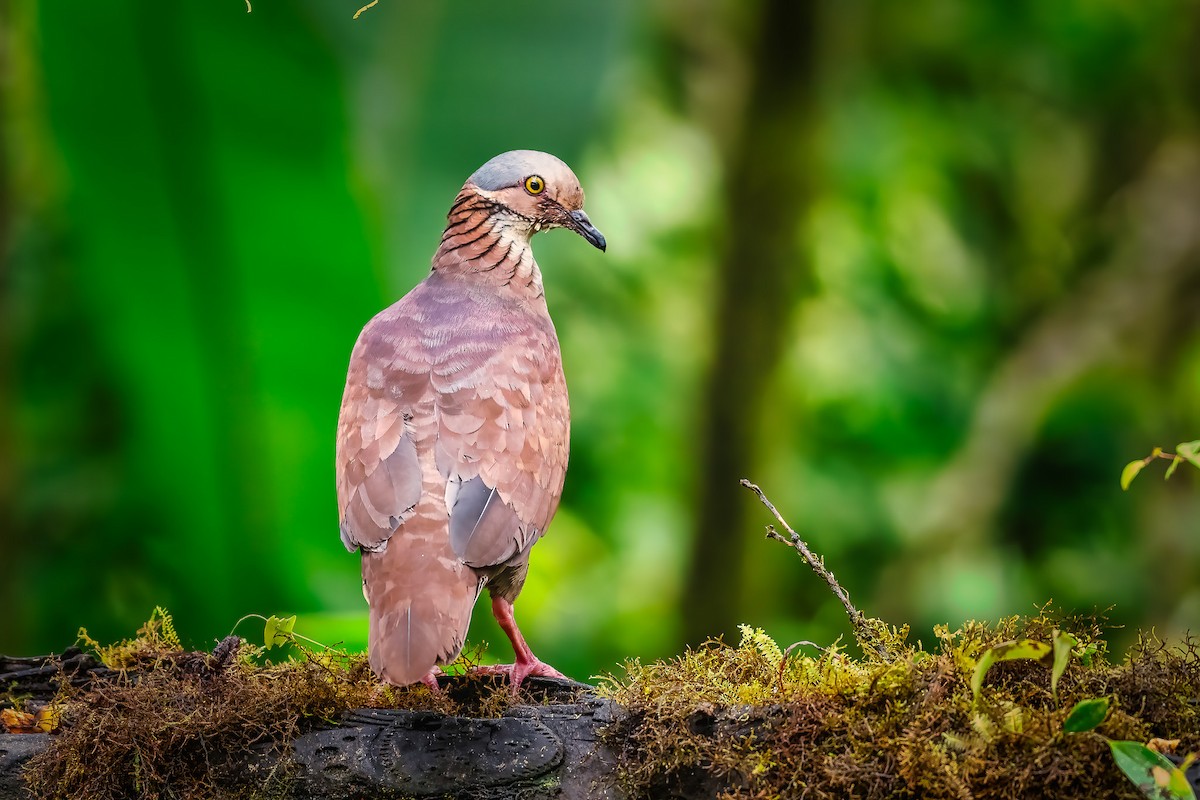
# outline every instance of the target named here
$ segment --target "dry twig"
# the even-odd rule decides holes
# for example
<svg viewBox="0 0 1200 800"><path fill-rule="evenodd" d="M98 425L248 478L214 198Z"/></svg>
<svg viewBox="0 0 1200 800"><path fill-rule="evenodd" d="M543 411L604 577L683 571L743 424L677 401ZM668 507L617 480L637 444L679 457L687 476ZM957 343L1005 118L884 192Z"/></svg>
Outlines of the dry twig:
<svg viewBox="0 0 1200 800"><path fill-rule="evenodd" d="M823 558L815 554L781 515L759 486L746 479L741 479L741 485L754 492L766 507L787 532L787 538L780 534L772 524L766 527L766 537L791 546L806 561L815 573L823 579L843 605L850 620L855 637L863 650L873 652L883 659L890 659L890 654L886 645L881 641L875 628L880 624L878 620L869 619L851 603L848 593L828 568L825 567Z"/></svg>

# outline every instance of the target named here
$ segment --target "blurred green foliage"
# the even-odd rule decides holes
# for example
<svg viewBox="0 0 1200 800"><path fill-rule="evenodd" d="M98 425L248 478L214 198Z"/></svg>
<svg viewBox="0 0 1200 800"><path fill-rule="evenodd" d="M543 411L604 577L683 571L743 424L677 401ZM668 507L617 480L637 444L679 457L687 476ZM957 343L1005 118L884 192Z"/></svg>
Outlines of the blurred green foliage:
<svg viewBox="0 0 1200 800"><path fill-rule="evenodd" d="M449 203L466 176L493 154L521 146L551 151L573 164L588 193L588 212L611 242L605 257L558 233L536 241L572 391L573 448L563 507L538 548L517 614L540 657L581 678L634 654L648 659L677 651L685 629L729 634L727 620L689 619L682 587L705 553L692 552L706 464L705 397L716 339L738 336L715 319L720 270L761 268L718 259L729 237L730 143L757 120L739 118L770 3L381 2L352 22L357 6L317 0L181 3L0 1L3 164L0 220L0 653L63 649L83 624L101 641L128 635L157 604L170 608L185 639L206 647L245 613L298 614L297 632L361 648L366 625L356 560L338 542L332 471L334 429L349 350L363 322L424 276ZM769 375L744 473L761 485L868 612L927 636L933 624L1027 612L1047 598L1070 610L1108 609L1112 622L1178 633L1200 614L1200 490L1192 474L1120 492L1120 467L1156 442L1193 438L1200 429L1200 71L1200 5L1194 0L857 3L814 4L808 113L795 138L813 172L794 225L807 270L777 327L781 355L760 365ZM738 573L707 588L731 619L765 627L777 641L829 640L847 630L839 605L792 554L760 537L766 514L754 509L728 535L745 558ZM470 637L507 645L481 610ZM754 153L766 172L778 153Z"/></svg>

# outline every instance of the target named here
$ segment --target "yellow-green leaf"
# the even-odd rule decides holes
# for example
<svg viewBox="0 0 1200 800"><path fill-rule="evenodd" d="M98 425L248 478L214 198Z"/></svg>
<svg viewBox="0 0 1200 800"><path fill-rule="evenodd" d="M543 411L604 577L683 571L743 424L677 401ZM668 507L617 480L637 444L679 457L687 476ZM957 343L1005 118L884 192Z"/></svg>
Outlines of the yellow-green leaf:
<svg viewBox="0 0 1200 800"><path fill-rule="evenodd" d="M1171 463L1168 467L1164 476L1164 480L1169 479L1174 473L1179 465L1184 460L1182 456L1178 455L1175 455Z"/></svg>
<svg viewBox="0 0 1200 800"><path fill-rule="evenodd" d="M1054 656L1051 679L1052 694L1057 705L1058 700L1057 685L1066 668L1073 650L1080 643L1073 635L1056 629L1053 633L1052 641Z"/></svg>
<svg viewBox="0 0 1200 800"><path fill-rule="evenodd" d="M293 640L293 630L297 619L296 615L283 618L272 615L266 622L264 632L264 643L267 648L282 646Z"/></svg>
<svg viewBox="0 0 1200 800"><path fill-rule="evenodd" d="M1127 490L1132 481L1145 466L1146 462L1142 459L1138 459L1127 464L1122 471L1120 482L1123 490Z"/></svg>
<svg viewBox="0 0 1200 800"><path fill-rule="evenodd" d="M1176 445L1176 451L1177 457L1182 457L1198 468L1200 468L1200 440L1182 443Z"/></svg>
<svg viewBox="0 0 1200 800"><path fill-rule="evenodd" d="M1169 779L1167 785L1170 797L1185 800L1196 800L1196 795L1187 777L1185 769L1181 766L1175 766L1169 773Z"/></svg>
<svg viewBox="0 0 1200 800"><path fill-rule="evenodd" d="M1074 706L1064 721L1063 726L1064 731L1070 733L1079 733L1092 730L1102 724L1107 717L1109 709L1109 699L1105 697L1082 700Z"/></svg>

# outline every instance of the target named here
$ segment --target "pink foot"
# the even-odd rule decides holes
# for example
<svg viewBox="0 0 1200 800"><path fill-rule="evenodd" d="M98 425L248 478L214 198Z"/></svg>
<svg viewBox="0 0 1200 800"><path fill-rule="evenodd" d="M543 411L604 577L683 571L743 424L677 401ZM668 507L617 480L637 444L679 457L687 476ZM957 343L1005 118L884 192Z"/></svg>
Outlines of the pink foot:
<svg viewBox="0 0 1200 800"><path fill-rule="evenodd" d="M564 674L542 661L536 659L532 662L523 664L519 662L512 665L510 673L510 679L514 696L519 692L519 688L526 678L533 676L552 678L567 679Z"/></svg>
<svg viewBox="0 0 1200 800"><path fill-rule="evenodd" d="M535 658L532 662L519 662L512 664L479 666L471 671L478 674L497 675L503 675L509 679L511 691L514 697L519 693L520 687L529 676L568 679L564 674L545 663Z"/></svg>
<svg viewBox="0 0 1200 800"><path fill-rule="evenodd" d="M437 680L438 676L443 675L443 672L436 664L427 674L420 679L420 682L429 688L432 692L437 693L441 691Z"/></svg>

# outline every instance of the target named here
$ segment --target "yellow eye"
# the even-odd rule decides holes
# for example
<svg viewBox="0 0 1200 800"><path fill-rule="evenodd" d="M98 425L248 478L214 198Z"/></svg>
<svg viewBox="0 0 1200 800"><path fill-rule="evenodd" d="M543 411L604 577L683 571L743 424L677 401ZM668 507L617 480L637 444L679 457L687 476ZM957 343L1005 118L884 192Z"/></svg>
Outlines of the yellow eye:
<svg viewBox="0 0 1200 800"><path fill-rule="evenodd" d="M524 187L529 194L536 195L541 194L545 188L545 182L539 175L531 175L524 180Z"/></svg>

